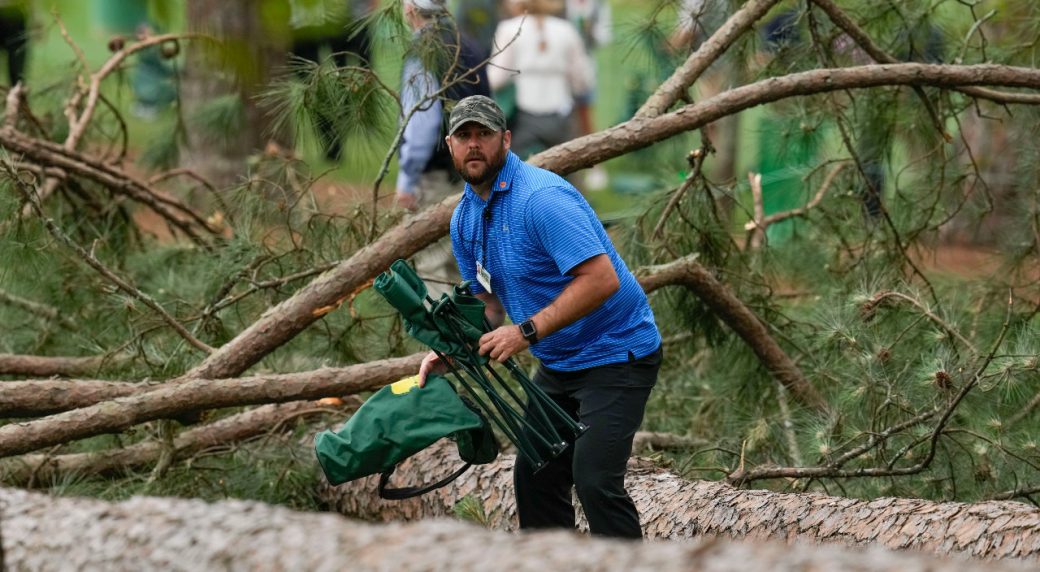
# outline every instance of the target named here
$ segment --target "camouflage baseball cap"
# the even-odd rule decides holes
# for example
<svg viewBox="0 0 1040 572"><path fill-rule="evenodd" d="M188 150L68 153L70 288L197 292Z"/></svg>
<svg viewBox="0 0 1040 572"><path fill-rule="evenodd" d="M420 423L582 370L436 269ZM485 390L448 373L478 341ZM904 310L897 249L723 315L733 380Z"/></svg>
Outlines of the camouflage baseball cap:
<svg viewBox="0 0 1040 572"><path fill-rule="evenodd" d="M452 135L460 126L471 121L478 123L496 131L504 131L506 127L506 121L502 110L493 99L479 94L462 99L455 105L450 114L448 124L448 135Z"/></svg>

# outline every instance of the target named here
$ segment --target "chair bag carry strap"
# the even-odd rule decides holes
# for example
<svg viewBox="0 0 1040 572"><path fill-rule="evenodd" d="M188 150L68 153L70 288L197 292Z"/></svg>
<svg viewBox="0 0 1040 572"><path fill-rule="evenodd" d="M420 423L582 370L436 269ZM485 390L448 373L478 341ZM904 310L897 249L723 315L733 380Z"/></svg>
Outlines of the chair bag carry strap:
<svg viewBox="0 0 1040 572"><path fill-rule="evenodd" d="M432 484L419 487L411 487L389 488L387 486L394 469L381 473L378 488L378 492L380 497L387 500L402 500L418 496L442 487L454 481L471 467L471 463L466 463L454 472L442 479Z"/></svg>

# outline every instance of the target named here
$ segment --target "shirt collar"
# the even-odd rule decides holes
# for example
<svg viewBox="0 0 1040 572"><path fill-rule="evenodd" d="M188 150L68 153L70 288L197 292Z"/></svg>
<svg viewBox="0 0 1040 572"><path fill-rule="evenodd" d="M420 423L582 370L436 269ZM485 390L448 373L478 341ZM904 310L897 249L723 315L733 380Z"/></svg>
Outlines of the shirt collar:
<svg viewBox="0 0 1040 572"><path fill-rule="evenodd" d="M491 192L488 197L489 202L496 192L504 192L508 191L512 188L514 176L519 166L522 162L518 156L511 151L508 151L505 164L499 172L491 188ZM473 189L469 183L465 184L465 194L483 203L485 203Z"/></svg>

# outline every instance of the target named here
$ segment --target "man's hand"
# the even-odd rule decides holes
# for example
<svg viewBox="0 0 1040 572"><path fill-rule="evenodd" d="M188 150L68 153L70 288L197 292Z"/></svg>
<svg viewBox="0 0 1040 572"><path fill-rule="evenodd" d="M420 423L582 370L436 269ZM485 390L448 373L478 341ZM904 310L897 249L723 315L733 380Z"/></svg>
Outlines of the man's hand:
<svg viewBox="0 0 1040 572"><path fill-rule="evenodd" d="M528 348L529 344L520 331L519 325L506 325L498 328L481 336L479 340L479 354L487 355L494 360L502 363L512 356Z"/></svg>
<svg viewBox="0 0 1040 572"><path fill-rule="evenodd" d="M419 387L424 387L428 376L432 374L442 375L448 371L448 366L436 353L431 351L422 361L419 372Z"/></svg>
<svg viewBox="0 0 1040 572"><path fill-rule="evenodd" d="M414 211L418 209L418 200L416 194L412 193L398 192L396 195L397 204L401 207L410 211Z"/></svg>

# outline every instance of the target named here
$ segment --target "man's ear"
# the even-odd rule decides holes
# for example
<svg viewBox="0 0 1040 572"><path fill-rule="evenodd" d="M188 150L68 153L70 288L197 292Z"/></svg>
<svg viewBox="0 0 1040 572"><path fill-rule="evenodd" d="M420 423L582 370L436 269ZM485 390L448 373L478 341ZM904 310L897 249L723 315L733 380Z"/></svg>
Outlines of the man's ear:
<svg viewBox="0 0 1040 572"><path fill-rule="evenodd" d="M511 141L511 130L505 130L503 134L503 146L506 151L510 151Z"/></svg>
<svg viewBox="0 0 1040 572"><path fill-rule="evenodd" d="M449 155L453 158L454 157L453 152L453 151L450 139L452 137L449 135L444 138L445 144L449 151Z"/></svg>

